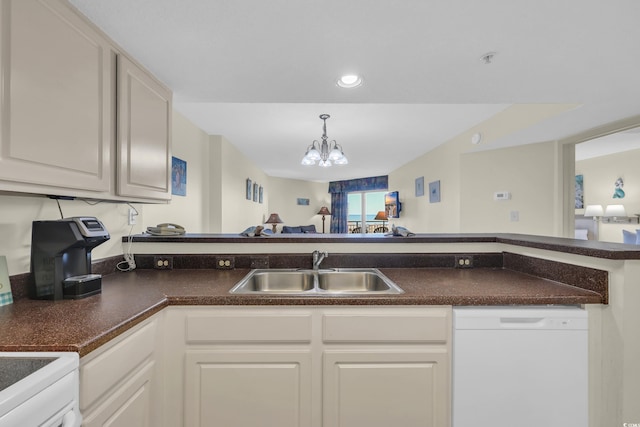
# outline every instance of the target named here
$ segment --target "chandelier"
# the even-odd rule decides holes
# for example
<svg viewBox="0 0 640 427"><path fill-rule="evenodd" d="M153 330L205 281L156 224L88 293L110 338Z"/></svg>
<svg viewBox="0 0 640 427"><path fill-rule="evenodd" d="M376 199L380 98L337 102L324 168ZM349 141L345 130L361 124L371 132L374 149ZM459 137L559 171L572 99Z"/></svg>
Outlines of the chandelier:
<svg viewBox="0 0 640 427"><path fill-rule="evenodd" d="M326 121L330 116L327 114L322 114L318 117L323 120L323 134L321 138L322 141L314 140L307 150L301 162L302 165L313 165L317 162L320 167L330 167L333 163L337 165L343 165L348 164L348 160L344 154L341 145L334 140L327 142Z"/></svg>

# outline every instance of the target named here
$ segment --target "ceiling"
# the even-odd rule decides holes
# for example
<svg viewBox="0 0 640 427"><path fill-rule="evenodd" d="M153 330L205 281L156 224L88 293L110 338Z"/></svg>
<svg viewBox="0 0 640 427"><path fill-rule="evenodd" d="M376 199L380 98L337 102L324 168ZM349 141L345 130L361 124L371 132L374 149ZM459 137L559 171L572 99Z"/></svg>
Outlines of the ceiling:
<svg viewBox="0 0 640 427"><path fill-rule="evenodd" d="M490 119L493 127L512 106L530 104L551 111L545 118L513 127L475 149L486 149L553 140L620 119L640 114L640 24L640 3L636 0L536 0L495 0L473 1L451 0L179 0L69 0L105 32L174 91L174 107L209 134L222 135L270 176L320 181L328 181L385 174L457 136L470 131L482 131ZM351 164L324 169L299 164L307 146L322 135L321 113L332 115L327 122L327 135L341 144ZM365 84L355 89L341 89L334 83L341 74L361 73ZM487 52L497 52L489 65L480 59Z"/></svg>

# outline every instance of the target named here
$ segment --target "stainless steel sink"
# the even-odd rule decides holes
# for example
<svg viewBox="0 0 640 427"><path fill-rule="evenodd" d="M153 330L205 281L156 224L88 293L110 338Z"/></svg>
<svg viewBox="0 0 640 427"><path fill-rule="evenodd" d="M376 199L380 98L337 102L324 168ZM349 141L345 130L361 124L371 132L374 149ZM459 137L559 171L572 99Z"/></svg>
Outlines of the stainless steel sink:
<svg viewBox="0 0 640 427"><path fill-rule="evenodd" d="M390 290L397 286L384 277L379 272L373 271L353 270L355 271L337 271L318 274L318 288L322 290L333 292L385 292Z"/></svg>
<svg viewBox="0 0 640 427"><path fill-rule="evenodd" d="M313 273L296 271L278 270L253 270L249 275L244 278L242 282L231 290L232 293L281 293L302 292L314 289L314 277Z"/></svg>
<svg viewBox="0 0 640 427"><path fill-rule="evenodd" d="M377 269L366 268L364 269L307 270L281 269L261 269L253 270L235 286L229 291L233 294L277 294L319 296L344 295L361 295L400 294L405 292Z"/></svg>

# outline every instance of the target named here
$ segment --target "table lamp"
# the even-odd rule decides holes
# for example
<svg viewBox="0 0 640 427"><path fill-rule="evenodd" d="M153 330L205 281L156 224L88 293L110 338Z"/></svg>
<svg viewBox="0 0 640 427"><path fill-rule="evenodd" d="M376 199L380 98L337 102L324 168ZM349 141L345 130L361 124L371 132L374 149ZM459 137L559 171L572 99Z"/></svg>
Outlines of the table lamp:
<svg viewBox="0 0 640 427"><path fill-rule="evenodd" d="M331 213L327 207L325 206L324 206L318 211L317 215L322 215L322 232L324 235L325 231L325 216L329 215L330 217Z"/></svg>
<svg viewBox="0 0 640 427"><path fill-rule="evenodd" d="M265 223L266 224L272 224L272 229L275 234L277 230L277 224L282 223L284 223L283 222L277 213L271 213L269 217Z"/></svg>
<svg viewBox="0 0 640 427"><path fill-rule="evenodd" d="M379 220L383 221L383 228L385 225L385 223L388 219L385 211L378 211L378 212L375 217L374 220Z"/></svg>

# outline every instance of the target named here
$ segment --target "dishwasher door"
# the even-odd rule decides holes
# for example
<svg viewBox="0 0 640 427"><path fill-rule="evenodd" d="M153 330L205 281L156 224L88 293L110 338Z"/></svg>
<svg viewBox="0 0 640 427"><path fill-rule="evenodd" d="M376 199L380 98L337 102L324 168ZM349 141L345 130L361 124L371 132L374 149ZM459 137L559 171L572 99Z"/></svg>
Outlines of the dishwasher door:
<svg viewBox="0 0 640 427"><path fill-rule="evenodd" d="M454 307L453 368L453 427L588 427L588 320L586 310L570 306L510 306L506 307Z"/></svg>

